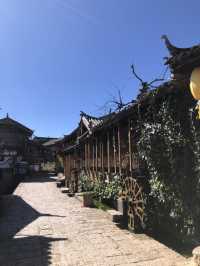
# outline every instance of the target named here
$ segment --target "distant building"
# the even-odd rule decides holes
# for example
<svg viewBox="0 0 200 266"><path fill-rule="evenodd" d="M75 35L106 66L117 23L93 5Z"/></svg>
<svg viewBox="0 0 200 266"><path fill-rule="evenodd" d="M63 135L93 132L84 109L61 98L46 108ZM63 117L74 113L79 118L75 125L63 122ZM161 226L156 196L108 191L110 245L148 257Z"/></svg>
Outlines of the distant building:
<svg viewBox="0 0 200 266"><path fill-rule="evenodd" d="M29 167L38 172L41 168L41 164L54 161L54 152L46 146L44 144L50 141L54 141L58 139L47 137L33 137L33 130L32 130L13 119L7 115L5 118L0 119L0 162L1 162L0 166L8 165L8 162L13 165L18 165Z"/></svg>
<svg viewBox="0 0 200 266"><path fill-rule="evenodd" d="M34 131L11 118L8 115L4 118L0 119L0 159L3 160L10 158L12 158L18 161L26 160L26 158L29 152L30 144L30 139Z"/></svg>

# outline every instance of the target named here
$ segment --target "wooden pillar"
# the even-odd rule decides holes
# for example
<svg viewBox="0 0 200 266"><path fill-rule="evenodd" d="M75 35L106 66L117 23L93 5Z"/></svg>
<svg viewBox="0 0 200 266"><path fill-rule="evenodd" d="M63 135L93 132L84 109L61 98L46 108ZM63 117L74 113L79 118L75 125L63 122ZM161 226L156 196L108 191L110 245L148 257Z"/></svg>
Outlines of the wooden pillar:
<svg viewBox="0 0 200 266"><path fill-rule="evenodd" d="M120 131L120 127L118 124L118 154L119 168L119 172L121 175L121 146Z"/></svg>
<svg viewBox="0 0 200 266"><path fill-rule="evenodd" d="M81 160L81 167L83 171L85 165L84 164L84 147L85 146L81 145L81 158L82 162Z"/></svg>
<svg viewBox="0 0 200 266"><path fill-rule="evenodd" d="M86 170L86 144L84 142L84 167Z"/></svg>
<svg viewBox="0 0 200 266"><path fill-rule="evenodd" d="M95 145L93 140L92 145L92 161L93 171L95 171Z"/></svg>
<svg viewBox="0 0 200 266"><path fill-rule="evenodd" d="M108 173L110 173L110 141L109 130L107 133L107 161Z"/></svg>
<svg viewBox="0 0 200 266"><path fill-rule="evenodd" d="M74 150L73 157L74 165L73 167L75 170L76 166L75 153L75 152Z"/></svg>
<svg viewBox="0 0 200 266"><path fill-rule="evenodd" d="M69 179L71 179L71 162L70 153L68 157L69 161Z"/></svg>
<svg viewBox="0 0 200 266"><path fill-rule="evenodd" d="M117 170L116 157L116 145L115 132L115 128L113 128L113 147L114 157L113 155L114 159L114 171L116 174Z"/></svg>
<svg viewBox="0 0 200 266"><path fill-rule="evenodd" d="M63 157L64 167L64 175L66 178L66 158L65 153Z"/></svg>
<svg viewBox="0 0 200 266"><path fill-rule="evenodd" d="M88 146L87 144L88 148L88 169L90 175L91 160L90 155L91 157L90 150L90 140L88 140Z"/></svg>
<svg viewBox="0 0 200 266"><path fill-rule="evenodd" d="M77 151L78 150L74 149L74 167L76 170L77 166Z"/></svg>
<svg viewBox="0 0 200 266"><path fill-rule="evenodd" d="M98 138L96 138L96 173L98 170Z"/></svg>
<svg viewBox="0 0 200 266"><path fill-rule="evenodd" d="M101 141L101 167L103 173L104 171L104 152L103 141Z"/></svg>
<svg viewBox="0 0 200 266"><path fill-rule="evenodd" d="M131 138L131 129L132 131L131 124L131 120L129 119L128 134L128 139L129 153L129 170L132 175L132 153Z"/></svg>

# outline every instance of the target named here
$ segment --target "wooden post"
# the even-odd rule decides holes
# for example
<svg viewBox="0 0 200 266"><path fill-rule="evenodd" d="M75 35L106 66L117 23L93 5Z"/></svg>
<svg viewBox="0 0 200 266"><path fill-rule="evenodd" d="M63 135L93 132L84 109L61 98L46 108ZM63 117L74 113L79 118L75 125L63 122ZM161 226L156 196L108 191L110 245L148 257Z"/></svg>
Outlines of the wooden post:
<svg viewBox="0 0 200 266"><path fill-rule="evenodd" d="M86 170L86 144L84 142L84 167Z"/></svg>
<svg viewBox="0 0 200 266"><path fill-rule="evenodd" d="M90 140L88 140L88 166L89 176L91 174L90 171L91 164L91 160L90 155L91 157L90 150Z"/></svg>
<svg viewBox="0 0 200 266"><path fill-rule="evenodd" d="M104 152L103 141L101 141L101 164L102 172L104 172Z"/></svg>
<svg viewBox="0 0 200 266"><path fill-rule="evenodd" d="M88 174L88 143L86 141L86 148L85 146L86 150L86 171Z"/></svg>
<svg viewBox="0 0 200 266"><path fill-rule="evenodd" d="M129 118L128 136L128 140L129 150L129 169L132 176L132 154L131 139L131 121Z"/></svg>
<svg viewBox="0 0 200 266"><path fill-rule="evenodd" d="M98 167L98 138L96 138L96 173L97 175Z"/></svg>
<svg viewBox="0 0 200 266"><path fill-rule="evenodd" d="M71 163L70 152L68 157L69 159L69 179L70 189L71 187Z"/></svg>
<svg viewBox="0 0 200 266"><path fill-rule="evenodd" d="M66 156L65 153L63 158L65 159L63 159L64 165L64 175L66 178Z"/></svg>
<svg viewBox="0 0 200 266"><path fill-rule="evenodd" d="M87 176L89 173L89 160L88 147L88 140L86 143L86 159L87 163L86 166Z"/></svg>
<svg viewBox="0 0 200 266"><path fill-rule="evenodd" d="M92 143L92 159L93 163L92 161L93 168L93 172L95 169L95 149L94 140Z"/></svg>
<svg viewBox="0 0 200 266"><path fill-rule="evenodd" d="M121 175L121 143L120 140L121 142L120 137L120 127L118 124L118 153L119 167L119 172Z"/></svg>
<svg viewBox="0 0 200 266"><path fill-rule="evenodd" d="M113 128L113 144L114 158L114 172L116 173L117 172L116 157L116 145L115 132L115 128Z"/></svg>
<svg viewBox="0 0 200 266"><path fill-rule="evenodd" d="M76 167L76 161L75 158L76 160L75 152L75 150L73 154L74 160L74 170Z"/></svg>
<svg viewBox="0 0 200 266"><path fill-rule="evenodd" d="M110 173L110 141L109 130L107 133L107 161L108 173Z"/></svg>

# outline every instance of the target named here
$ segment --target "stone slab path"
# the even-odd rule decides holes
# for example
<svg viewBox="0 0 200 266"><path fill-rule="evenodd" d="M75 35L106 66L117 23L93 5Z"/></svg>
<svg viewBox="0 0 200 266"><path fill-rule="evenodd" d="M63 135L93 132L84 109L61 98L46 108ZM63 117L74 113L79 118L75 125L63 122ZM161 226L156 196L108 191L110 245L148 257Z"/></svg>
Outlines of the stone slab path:
<svg viewBox="0 0 200 266"><path fill-rule="evenodd" d="M82 208L81 203L74 198L70 198L66 195L61 193L52 180L47 178L28 180L20 184L13 195L3 197L0 201L0 266L45 266L49 265L62 266L80 266L84 265L89 266L94 265L105 266L114 265L155 266L159 265L166 266L184 265L185 259L165 246L145 235L137 235L121 229L109 220L106 213L100 210L89 208Z"/></svg>

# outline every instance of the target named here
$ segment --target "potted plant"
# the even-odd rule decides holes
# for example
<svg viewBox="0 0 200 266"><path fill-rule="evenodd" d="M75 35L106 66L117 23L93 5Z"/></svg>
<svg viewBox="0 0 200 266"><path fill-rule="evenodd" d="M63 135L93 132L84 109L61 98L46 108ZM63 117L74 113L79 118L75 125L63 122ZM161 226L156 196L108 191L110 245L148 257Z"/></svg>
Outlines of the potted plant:
<svg viewBox="0 0 200 266"><path fill-rule="evenodd" d="M114 177L111 181L105 180L96 182L94 186L94 190L96 198L101 202L102 202L108 205L113 208L117 209L117 201L121 187L121 183L118 177Z"/></svg>
<svg viewBox="0 0 200 266"><path fill-rule="evenodd" d="M82 199L83 205L85 207L92 207L93 205L93 186L94 188L93 181L86 175L84 174L80 176L80 180L81 190L83 192L79 193L78 194L79 198L81 195Z"/></svg>

